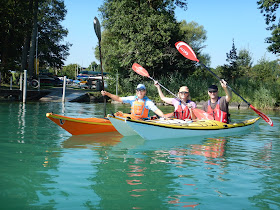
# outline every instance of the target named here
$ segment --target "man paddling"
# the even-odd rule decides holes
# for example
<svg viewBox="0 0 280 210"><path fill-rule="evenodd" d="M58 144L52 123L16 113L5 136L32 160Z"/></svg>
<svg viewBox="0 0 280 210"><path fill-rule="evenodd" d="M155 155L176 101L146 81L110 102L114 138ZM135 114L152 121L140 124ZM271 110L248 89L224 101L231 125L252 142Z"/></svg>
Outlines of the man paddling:
<svg viewBox="0 0 280 210"><path fill-rule="evenodd" d="M157 107L146 95L146 88L144 84L138 84L137 88L136 89L136 94L135 96L121 97L118 96L110 93L106 91L101 91L102 96L107 96L116 101L124 103L129 103L131 106L131 112L130 116L135 119L142 119L149 118L149 110L151 110L160 117L164 118L165 117L162 111L159 109Z"/></svg>
<svg viewBox="0 0 280 210"><path fill-rule="evenodd" d="M218 94L218 87L215 85L213 85L209 86L208 90L208 94L210 98L207 102L205 102L202 108L203 110L214 117L214 120L221 121L219 122L229 123L229 115L228 106L230 101L232 97L232 93L230 89L227 87L227 83L225 80L221 80L220 83L226 94L226 96L219 97Z"/></svg>

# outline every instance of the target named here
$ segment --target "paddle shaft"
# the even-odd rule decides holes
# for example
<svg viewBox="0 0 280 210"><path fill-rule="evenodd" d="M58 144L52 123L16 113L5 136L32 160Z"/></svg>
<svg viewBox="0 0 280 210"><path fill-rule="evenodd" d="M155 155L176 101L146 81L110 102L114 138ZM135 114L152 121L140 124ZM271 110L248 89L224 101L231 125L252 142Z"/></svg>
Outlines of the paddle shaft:
<svg viewBox="0 0 280 210"><path fill-rule="evenodd" d="M217 78L221 81L221 80L218 76L202 63L198 60L194 52L189 45L188 45L184 42L180 41L176 43L175 44L175 45L177 49L182 55L188 59L195 61L201 64L202 65L211 73ZM269 125L273 126L273 123L271 119L266 115L258 110L254 107L242 97L233 89L229 86L227 84L227 88L228 87L238 96L254 110L252 111L254 111L266 121Z"/></svg>
<svg viewBox="0 0 280 210"><path fill-rule="evenodd" d="M238 96L246 103L248 104L248 106L252 105L248 102L241 96L232 88L228 85L226 86L229 88ZM200 62L198 62L202 65L211 73L219 80L221 81L221 78L219 77L212 71L206 66L202 63Z"/></svg>
<svg viewBox="0 0 280 210"><path fill-rule="evenodd" d="M99 50L100 58L101 75L102 81L102 90L105 90L104 85L103 69L102 65L102 61L101 44L101 32L99 20L95 17L94 20L94 29L98 39ZM106 117L106 100L105 96L103 96L104 104L104 117Z"/></svg>

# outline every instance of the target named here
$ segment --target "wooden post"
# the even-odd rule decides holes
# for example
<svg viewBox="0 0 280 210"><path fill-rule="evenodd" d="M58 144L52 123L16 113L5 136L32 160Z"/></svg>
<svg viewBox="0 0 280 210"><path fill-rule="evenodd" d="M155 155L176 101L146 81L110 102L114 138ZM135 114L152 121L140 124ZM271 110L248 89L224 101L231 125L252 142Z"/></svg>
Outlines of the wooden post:
<svg viewBox="0 0 280 210"><path fill-rule="evenodd" d="M26 101L27 86L27 70L24 70L24 76L23 91L23 103L27 102Z"/></svg>
<svg viewBox="0 0 280 210"><path fill-rule="evenodd" d="M20 84L20 91L24 90L23 89L23 86L22 88L23 84L22 81L23 77L22 79L23 75L23 73L21 71L20 76L20 82L19 80Z"/></svg>
<svg viewBox="0 0 280 210"><path fill-rule="evenodd" d="M12 77L11 75L10 80L10 90L12 90L12 89L13 75Z"/></svg>
<svg viewBox="0 0 280 210"><path fill-rule="evenodd" d="M66 76L64 76L63 85L63 90L62 101L64 104L65 100L65 96L66 82Z"/></svg>

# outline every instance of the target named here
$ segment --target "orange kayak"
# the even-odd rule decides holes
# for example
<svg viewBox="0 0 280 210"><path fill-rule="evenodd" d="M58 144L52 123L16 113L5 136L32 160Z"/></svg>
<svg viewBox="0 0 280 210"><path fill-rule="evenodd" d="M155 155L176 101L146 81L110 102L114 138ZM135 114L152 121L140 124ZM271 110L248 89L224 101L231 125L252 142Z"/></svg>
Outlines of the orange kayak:
<svg viewBox="0 0 280 210"><path fill-rule="evenodd" d="M77 135L90 134L99 133L112 132L116 131L116 130L109 120L105 118L73 118L60 115L51 113L47 113L46 116L47 117L61 127L73 135Z"/></svg>

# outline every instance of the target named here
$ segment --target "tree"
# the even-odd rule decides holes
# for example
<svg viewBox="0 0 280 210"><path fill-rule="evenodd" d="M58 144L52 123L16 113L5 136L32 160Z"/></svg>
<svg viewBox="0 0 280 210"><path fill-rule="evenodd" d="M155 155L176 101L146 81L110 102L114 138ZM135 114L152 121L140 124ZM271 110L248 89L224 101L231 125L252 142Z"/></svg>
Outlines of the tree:
<svg viewBox="0 0 280 210"><path fill-rule="evenodd" d="M239 69L240 75L240 76L244 75L248 75L252 67L252 66L253 63L251 54L248 50L244 49L243 49L238 52L238 54L237 65Z"/></svg>
<svg viewBox="0 0 280 210"><path fill-rule="evenodd" d="M229 80L233 80L233 81L238 77L240 73L238 68L237 61L238 61L237 48L235 47L234 40L233 41L232 48L229 53L226 53L227 58L226 61L230 64L224 64L226 65L222 66L222 70L221 73L224 78L224 79Z"/></svg>
<svg viewBox="0 0 280 210"><path fill-rule="evenodd" d="M39 33L38 38L38 57L40 60L40 66L47 67L58 68L62 68L64 62L69 54L69 49L71 44L67 42L64 45L63 41L64 37L68 35L68 30L63 28L60 22L64 20L66 13L65 5L63 0L44 0L40 6L39 10L38 21L38 29Z"/></svg>
<svg viewBox="0 0 280 210"><path fill-rule="evenodd" d="M38 12L39 0L35 0L34 6L33 19L33 25L31 37L31 42L29 54L28 67L28 75L33 75L34 73L34 58L36 47L36 43L38 31Z"/></svg>
<svg viewBox="0 0 280 210"><path fill-rule="evenodd" d="M280 18L278 19L278 23L274 23L277 22L277 14L279 15L280 12L279 9L280 0L260 0L256 2L259 5L258 10L259 8L261 12L265 18L265 21L268 26L267 29L272 31L271 35L273 36L266 38L266 42L270 44L270 45L267 50L275 54L279 54L280 52Z"/></svg>
<svg viewBox="0 0 280 210"><path fill-rule="evenodd" d="M63 0L38 0L18 1L6 0L4 1L0 1L0 10L1 14L0 25L0 71L7 75L8 70L21 70L29 68L29 77L34 73L33 69L35 53L37 33L37 27L39 32L38 36L39 40L38 52L38 56L40 56L40 66L59 68L63 65L63 61L67 58L70 45L70 43L62 44L63 38L68 34L67 30L62 28L59 22L64 19L66 12ZM30 47L30 42L32 43Z"/></svg>
<svg viewBox="0 0 280 210"><path fill-rule="evenodd" d="M32 17L29 12L29 8L30 2L26 1L15 1L8 0L4 1L0 1L0 11L1 15L0 22L0 66L1 66L0 70L3 76L7 75L8 70L20 70L20 64L21 50L23 45L24 39L24 34L28 27L28 19Z"/></svg>
<svg viewBox="0 0 280 210"><path fill-rule="evenodd" d="M277 61L270 61L263 57L258 61L257 65L256 65L252 68L251 75L253 77L257 80L262 81L276 81L278 78L280 74L280 67Z"/></svg>
<svg viewBox="0 0 280 210"><path fill-rule="evenodd" d="M77 64L70 64L68 65L63 67L62 69L62 73L60 73L64 76L67 76L67 78L74 79L76 78L77 74L77 69L78 69L81 67Z"/></svg>
<svg viewBox="0 0 280 210"><path fill-rule="evenodd" d="M180 24L175 20L174 13L176 3L181 3L186 8L184 1L154 1L140 0L136 1L124 0L118 1L106 0L100 9L102 16L104 29L102 35L102 53L104 60L104 70L111 72L118 72L124 77L135 79L139 78L131 69L132 64L136 62L148 69L151 76L159 77L166 74L167 72L176 71L187 72L182 70L181 65L183 59L174 46L176 42L184 37L180 36ZM194 63L190 66L194 67Z"/></svg>
<svg viewBox="0 0 280 210"><path fill-rule="evenodd" d="M94 61L92 62L91 63L88 68L88 70L97 71L101 71L100 66L101 65L99 65Z"/></svg>

